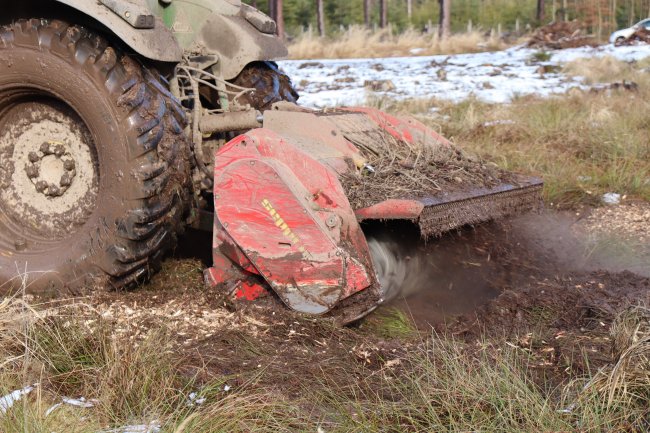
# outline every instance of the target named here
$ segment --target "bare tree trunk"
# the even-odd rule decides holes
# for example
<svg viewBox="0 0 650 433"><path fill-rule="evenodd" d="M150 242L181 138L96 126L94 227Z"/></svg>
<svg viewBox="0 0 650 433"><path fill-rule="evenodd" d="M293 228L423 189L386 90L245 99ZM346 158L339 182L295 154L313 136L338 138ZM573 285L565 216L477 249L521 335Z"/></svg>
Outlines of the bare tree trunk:
<svg viewBox="0 0 650 433"><path fill-rule="evenodd" d="M325 30L324 11L324 4L323 0L316 0L317 6L317 20L319 36L324 38L325 34Z"/></svg>
<svg viewBox="0 0 650 433"><path fill-rule="evenodd" d="M413 7L412 9L413 4L412 0L406 0L407 2L407 15L409 23L412 21L412 17Z"/></svg>
<svg viewBox="0 0 650 433"><path fill-rule="evenodd" d="M283 0L275 0L275 12L276 16L275 20L277 25L277 33L281 40L285 38L285 29L283 11Z"/></svg>
<svg viewBox="0 0 650 433"><path fill-rule="evenodd" d="M553 0L552 3L552 21L557 21L557 11L556 0Z"/></svg>
<svg viewBox="0 0 650 433"><path fill-rule="evenodd" d="M380 0L380 26L381 28L385 28L387 24L388 20L387 5L387 0Z"/></svg>
<svg viewBox="0 0 650 433"><path fill-rule="evenodd" d="M537 0L537 5L536 20L537 20L539 24L543 24L545 20L545 0Z"/></svg>
<svg viewBox="0 0 650 433"><path fill-rule="evenodd" d="M276 0L268 0L268 11L269 17L271 17L274 21L278 21L276 19Z"/></svg>
<svg viewBox="0 0 650 433"><path fill-rule="evenodd" d="M363 0L364 24L368 28L370 27L371 7L371 0Z"/></svg>
<svg viewBox="0 0 650 433"><path fill-rule="evenodd" d="M439 0L440 9L439 30L439 35L440 39L444 39L448 38L450 34L451 4L451 0Z"/></svg>

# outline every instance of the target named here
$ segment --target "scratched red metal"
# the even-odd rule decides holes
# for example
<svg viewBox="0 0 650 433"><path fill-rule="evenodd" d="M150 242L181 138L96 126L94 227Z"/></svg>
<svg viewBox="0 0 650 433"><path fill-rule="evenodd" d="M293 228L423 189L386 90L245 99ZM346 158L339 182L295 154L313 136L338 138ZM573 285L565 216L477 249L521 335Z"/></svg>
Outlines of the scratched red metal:
<svg viewBox="0 0 650 433"><path fill-rule="evenodd" d="M401 219L414 220L418 218L424 209L424 205L420 202L416 200L400 199L389 199L372 206L356 210L355 213L358 219L358 220L373 219Z"/></svg>
<svg viewBox="0 0 650 433"><path fill-rule="evenodd" d="M243 281L236 290L234 295L236 299L241 299L251 301L255 300L267 295L268 293L265 287L255 282Z"/></svg>
<svg viewBox="0 0 650 433"><path fill-rule="evenodd" d="M249 261L288 306L297 310L318 314L328 311L340 300L371 285L375 280L366 242L336 174L331 168L323 164L271 131L257 129L237 138L218 152L215 158L215 230L224 234L215 234L215 254L223 253L241 266ZM232 249L233 245L246 257L245 261Z"/></svg>
<svg viewBox="0 0 650 433"><path fill-rule="evenodd" d="M447 139L425 125L413 118L402 119L372 108L364 107L347 107L342 110L354 112L364 113L380 127L388 132L396 138L412 143L417 141L422 142L427 142L432 139L436 143L447 145L451 144Z"/></svg>

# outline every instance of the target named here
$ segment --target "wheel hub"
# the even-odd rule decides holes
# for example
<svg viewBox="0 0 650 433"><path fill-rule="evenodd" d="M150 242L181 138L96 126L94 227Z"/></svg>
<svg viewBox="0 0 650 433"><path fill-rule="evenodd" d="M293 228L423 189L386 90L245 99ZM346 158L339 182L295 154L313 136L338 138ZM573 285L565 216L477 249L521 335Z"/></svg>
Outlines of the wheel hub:
<svg viewBox="0 0 650 433"><path fill-rule="evenodd" d="M71 108L59 101L34 95L32 100L8 102L0 108L0 161L4 161L0 169L0 218L4 212L15 227L15 231L29 233L43 240L64 238L85 223L94 210L99 187L99 176L92 137L84 123Z"/></svg>
<svg viewBox="0 0 650 433"><path fill-rule="evenodd" d="M54 141L47 141L42 143L38 152L31 151L28 155L29 162L25 167L25 173L35 187L37 192L49 197L59 197L66 193L70 187L76 175L76 164L74 159L70 153L66 151L66 147L63 143Z"/></svg>

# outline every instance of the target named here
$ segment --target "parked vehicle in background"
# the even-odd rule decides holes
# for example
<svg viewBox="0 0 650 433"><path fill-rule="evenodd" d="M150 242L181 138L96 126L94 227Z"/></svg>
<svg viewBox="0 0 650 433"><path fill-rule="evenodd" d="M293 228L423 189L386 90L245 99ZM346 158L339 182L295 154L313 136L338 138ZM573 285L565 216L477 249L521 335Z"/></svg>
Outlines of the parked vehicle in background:
<svg viewBox="0 0 650 433"><path fill-rule="evenodd" d="M643 20L632 26L628 28L623 29L613 32L610 37L609 42L615 45L621 45L625 41L629 39L638 31L642 29L650 32L650 18Z"/></svg>

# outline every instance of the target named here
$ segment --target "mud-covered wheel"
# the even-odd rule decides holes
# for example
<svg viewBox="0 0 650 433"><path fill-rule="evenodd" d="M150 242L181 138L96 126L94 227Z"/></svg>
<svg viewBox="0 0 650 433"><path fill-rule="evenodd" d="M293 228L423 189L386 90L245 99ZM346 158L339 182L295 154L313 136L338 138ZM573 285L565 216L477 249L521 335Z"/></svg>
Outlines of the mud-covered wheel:
<svg viewBox="0 0 650 433"><path fill-rule="evenodd" d="M615 43L614 41L614 46L623 46L626 41L626 40L623 36L616 38Z"/></svg>
<svg viewBox="0 0 650 433"><path fill-rule="evenodd" d="M263 111L270 109L273 104L280 101L297 102L299 96L297 92L294 88L288 75L279 69L276 63L267 61L259 61L248 64L236 78L231 82L242 87L256 89L250 94L246 94L238 98L238 103L243 105L248 104L252 107L258 110Z"/></svg>
<svg viewBox="0 0 650 433"><path fill-rule="evenodd" d="M189 168L186 142L183 133L185 117L178 104L155 76L129 57L120 54L102 38L82 28L61 22L31 19L20 21L0 29L0 287L6 290L17 286L26 275L29 289L76 292L99 287L128 288L144 280L159 266L163 253L174 244L177 232L181 229L188 202Z"/></svg>

